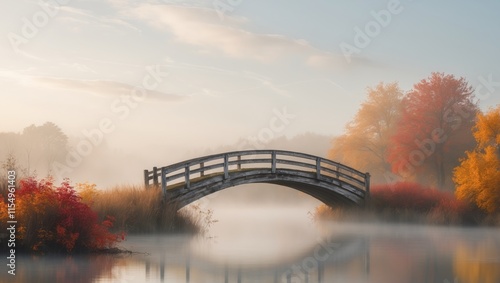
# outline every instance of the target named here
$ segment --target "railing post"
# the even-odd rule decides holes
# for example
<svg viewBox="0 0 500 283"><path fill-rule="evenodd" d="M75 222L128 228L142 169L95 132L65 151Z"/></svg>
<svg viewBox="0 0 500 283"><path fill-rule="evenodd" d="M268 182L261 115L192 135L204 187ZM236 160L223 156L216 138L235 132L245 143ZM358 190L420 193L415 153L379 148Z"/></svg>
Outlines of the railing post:
<svg viewBox="0 0 500 283"><path fill-rule="evenodd" d="M164 167L162 167L161 170L161 185L163 197L165 200L167 196L167 180L166 182L167 169Z"/></svg>
<svg viewBox="0 0 500 283"><path fill-rule="evenodd" d="M316 159L316 178L319 180L321 176L321 160L318 156Z"/></svg>
<svg viewBox="0 0 500 283"><path fill-rule="evenodd" d="M238 162L237 165L237 169L240 170L241 170L241 155L238 155L237 158Z"/></svg>
<svg viewBox="0 0 500 283"><path fill-rule="evenodd" d="M188 190L190 187L190 169L189 165L186 165L185 168L185 186Z"/></svg>
<svg viewBox="0 0 500 283"><path fill-rule="evenodd" d="M276 151L272 151L272 172L273 174L276 173Z"/></svg>
<svg viewBox="0 0 500 283"><path fill-rule="evenodd" d="M149 187L149 172L146 168L146 170L144 170L144 184L146 189L150 188Z"/></svg>
<svg viewBox="0 0 500 283"><path fill-rule="evenodd" d="M228 179L229 175L228 170L228 155L226 154L224 154L224 179Z"/></svg>
<svg viewBox="0 0 500 283"><path fill-rule="evenodd" d="M201 162L200 164L200 168L201 172L200 170L200 176L203 177L205 175L204 170L204 162Z"/></svg>
<svg viewBox="0 0 500 283"><path fill-rule="evenodd" d="M367 201L370 197L370 177L371 177L369 172L366 172L365 175L365 201Z"/></svg>
<svg viewBox="0 0 500 283"><path fill-rule="evenodd" d="M153 167L153 181L155 186L158 187L159 183L158 182L158 174L157 169L158 171L157 167Z"/></svg>

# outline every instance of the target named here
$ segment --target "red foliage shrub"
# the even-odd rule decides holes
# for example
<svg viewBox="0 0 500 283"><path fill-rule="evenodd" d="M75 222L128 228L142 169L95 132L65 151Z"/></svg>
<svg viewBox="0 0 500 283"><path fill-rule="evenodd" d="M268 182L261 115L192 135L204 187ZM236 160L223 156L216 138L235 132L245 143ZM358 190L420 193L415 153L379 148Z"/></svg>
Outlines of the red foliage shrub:
<svg viewBox="0 0 500 283"><path fill-rule="evenodd" d="M397 210L407 210L421 213L440 212L451 213L458 216L468 213L471 209L468 204L455 198L454 194L437 190L414 183L396 183L396 184L372 186L371 197L372 203L375 208L380 210L384 209Z"/></svg>
<svg viewBox="0 0 500 283"><path fill-rule="evenodd" d="M67 179L59 187L55 187L51 179L38 181L32 177L20 181L20 185L17 191L17 214L19 226L19 239L24 247L34 251L45 250L66 251L64 252L95 250L111 247L118 242L124 239L124 233L114 234L109 231L113 224L113 219L108 217L104 222L99 222L98 216L87 204L83 203Z"/></svg>

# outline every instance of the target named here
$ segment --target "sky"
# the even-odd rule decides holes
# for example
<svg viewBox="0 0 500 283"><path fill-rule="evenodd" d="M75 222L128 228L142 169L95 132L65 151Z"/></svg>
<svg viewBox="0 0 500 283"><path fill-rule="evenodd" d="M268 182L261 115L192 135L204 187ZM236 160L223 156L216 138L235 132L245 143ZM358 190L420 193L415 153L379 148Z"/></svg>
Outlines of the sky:
<svg viewBox="0 0 500 283"><path fill-rule="evenodd" d="M262 141L281 136L291 137L308 132L331 136L340 135L366 96L366 89L379 83L397 81L406 92L416 83L436 71L465 77L472 86L481 91L479 106L485 110L500 103L500 35L498 29L500 22L498 1L386 1L208 0L173 0L145 1L123 0L48 0L34 1L10 0L0 2L0 93L2 106L0 132L21 132L25 126L52 121L71 137L106 143L109 147L120 151L137 153L145 149L160 149L174 153L235 143L242 138L255 138Z"/></svg>

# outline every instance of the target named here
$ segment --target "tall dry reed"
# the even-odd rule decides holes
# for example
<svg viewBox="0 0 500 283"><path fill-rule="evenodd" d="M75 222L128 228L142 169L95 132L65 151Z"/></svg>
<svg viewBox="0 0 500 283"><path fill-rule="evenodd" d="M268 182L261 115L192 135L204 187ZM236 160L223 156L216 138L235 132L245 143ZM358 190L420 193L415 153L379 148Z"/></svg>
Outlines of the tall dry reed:
<svg viewBox="0 0 500 283"><path fill-rule="evenodd" d="M102 218L109 216L113 217L115 220L113 229L125 231L129 233L146 233L169 232L201 232L204 228L204 224L203 215L198 215L198 213L188 210L177 211L177 206L173 204L167 204L162 201L161 190L152 188L147 189L139 186L118 186L109 190L101 191L95 191L90 193L91 197L86 197L91 207ZM87 195L84 190L81 195Z"/></svg>

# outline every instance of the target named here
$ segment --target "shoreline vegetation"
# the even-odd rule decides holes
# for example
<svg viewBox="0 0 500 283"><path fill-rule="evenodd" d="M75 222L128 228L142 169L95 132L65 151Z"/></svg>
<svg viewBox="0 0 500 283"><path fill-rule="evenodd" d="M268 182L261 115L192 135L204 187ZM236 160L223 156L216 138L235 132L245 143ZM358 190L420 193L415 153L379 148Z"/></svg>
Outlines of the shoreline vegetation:
<svg viewBox="0 0 500 283"><path fill-rule="evenodd" d="M414 183L403 182L399 183L382 185L374 185L371 190L369 202L364 206L339 206L331 207L324 204L317 206L315 210L312 214L315 221L361 222L377 222L434 225L453 226L500 226L500 214L496 213L487 213L479 208L474 204L461 200L457 199L452 192L442 191Z"/></svg>
<svg viewBox="0 0 500 283"><path fill-rule="evenodd" d="M77 189L82 197L82 201L88 204L102 218L108 215L113 215L114 221L113 231L125 231L130 234L153 233L188 233L195 234L199 233L203 234L207 232L211 224L217 221L213 219L213 212L210 210L204 211L199 206L194 205L178 210L176 204L165 204L162 200L161 190L153 188L146 189L142 186L124 185L126 186L116 186L107 190L100 190L96 189L94 184L85 183L83 184L77 184Z"/></svg>
<svg viewBox="0 0 500 283"><path fill-rule="evenodd" d="M191 206L177 211L176 205L166 205L162 202L161 191L153 188L147 189L140 186L117 186L108 190L99 190L93 183L79 183L73 186L68 179L56 186L51 178L38 180L34 177L20 178L15 195L16 201L15 217L18 222L16 237L16 250L21 253L50 254L103 253L134 253L117 247L118 243L125 240L127 234L162 233L176 233L205 234L215 221L211 210L204 211L198 206ZM363 206L342 206L330 207L326 205L319 205L313 214L314 221L362 222L377 222L434 225L477 226L500 226L500 213L488 213L474 204L457 198L452 192L442 191L414 183L405 182L386 185L372 185L369 202ZM0 229L6 232L8 216L7 187L3 181L0 190L2 197L0 201ZM1 250L8 248L6 235L0 235Z"/></svg>
<svg viewBox="0 0 500 283"><path fill-rule="evenodd" d="M200 234L206 233L211 224L215 223L211 209L205 212L198 206L192 206L179 210L173 205L166 205L162 200L160 190L151 189L147 190L139 186L118 186L108 190L98 190L95 184L87 183L72 185L67 178L60 185L56 185L51 177L38 180L34 177L28 177L19 179L15 193L15 210L14 215L17 222L15 229L15 253L52 254L106 253L133 253L117 247L118 243L125 240L127 234L151 233L161 233L170 234L177 233ZM0 231L7 231L9 218L12 211L8 209L8 190L6 181L0 184ZM0 232L0 250L9 250L7 243L8 235Z"/></svg>

